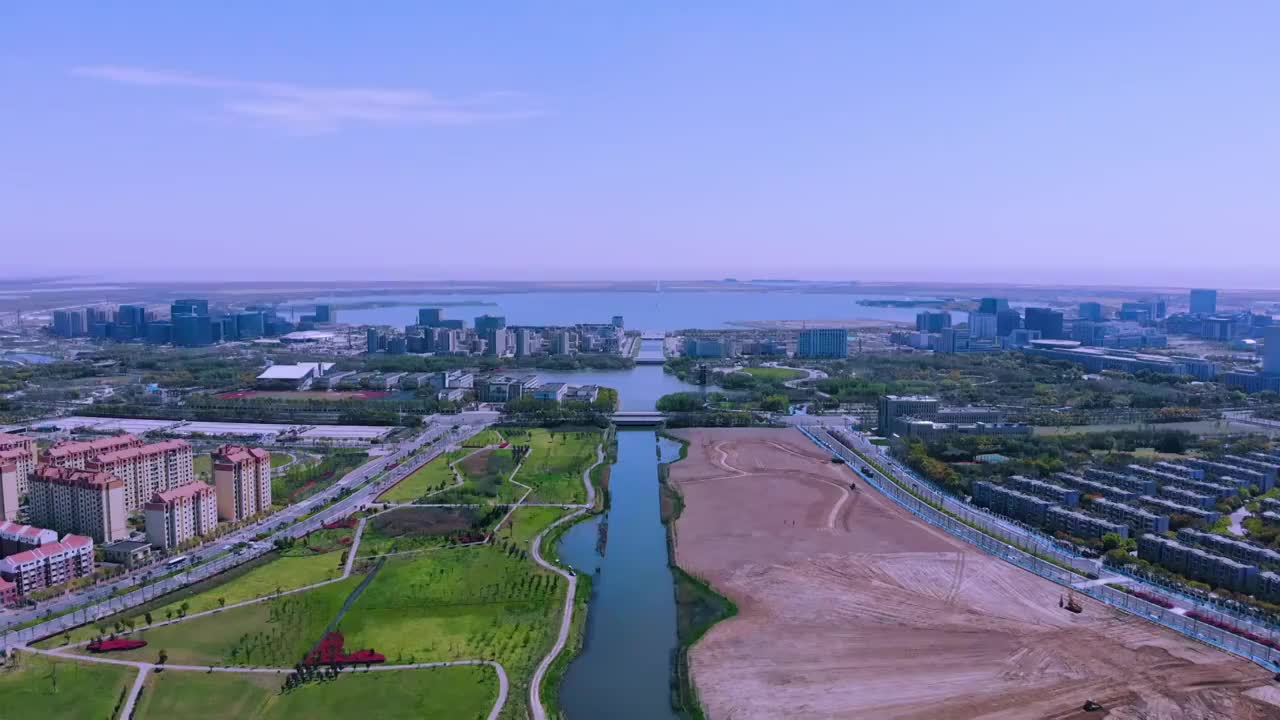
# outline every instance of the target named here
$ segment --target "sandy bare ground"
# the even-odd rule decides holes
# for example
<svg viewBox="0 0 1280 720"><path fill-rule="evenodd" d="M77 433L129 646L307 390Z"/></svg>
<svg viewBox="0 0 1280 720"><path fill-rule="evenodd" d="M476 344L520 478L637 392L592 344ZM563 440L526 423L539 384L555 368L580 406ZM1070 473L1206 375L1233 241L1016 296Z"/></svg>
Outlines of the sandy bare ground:
<svg viewBox="0 0 1280 720"><path fill-rule="evenodd" d="M1265 670L1084 598L1085 612L1078 616L1059 608L1060 587L993 558L921 522L861 482L850 492L853 471L837 464L795 430L681 430L690 443L689 458L673 466L670 475L686 498L686 508L677 523L677 561L738 603L740 615L713 628L691 651L692 676L710 717L719 720L755 718L1064 719L1257 720L1280 717L1280 696ZM1091 698L1107 707L1106 713L1083 713L1080 707Z"/></svg>

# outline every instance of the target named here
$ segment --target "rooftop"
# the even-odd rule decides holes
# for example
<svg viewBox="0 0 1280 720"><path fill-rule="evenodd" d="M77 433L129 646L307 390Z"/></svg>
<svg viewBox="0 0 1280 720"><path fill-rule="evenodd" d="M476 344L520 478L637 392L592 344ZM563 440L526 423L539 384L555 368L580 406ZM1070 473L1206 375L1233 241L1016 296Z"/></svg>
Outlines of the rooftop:
<svg viewBox="0 0 1280 720"><path fill-rule="evenodd" d="M160 442L108 452L93 458L98 463L109 463L130 460L136 458L185 449L191 449L191 444L184 440L173 439Z"/></svg>
<svg viewBox="0 0 1280 720"><path fill-rule="evenodd" d="M312 375L322 375L335 365L332 363L311 362L313 363L281 364L273 365L257 376L257 380L302 380Z"/></svg>
<svg viewBox="0 0 1280 720"><path fill-rule="evenodd" d="M56 444L46 450L45 456L56 460L81 453L94 454L103 453L143 444L143 440L129 433L87 441L64 441Z"/></svg>
<svg viewBox="0 0 1280 720"><path fill-rule="evenodd" d="M213 493L214 487L198 480L165 491L154 494L147 504L170 504L176 500L190 498L202 494Z"/></svg>

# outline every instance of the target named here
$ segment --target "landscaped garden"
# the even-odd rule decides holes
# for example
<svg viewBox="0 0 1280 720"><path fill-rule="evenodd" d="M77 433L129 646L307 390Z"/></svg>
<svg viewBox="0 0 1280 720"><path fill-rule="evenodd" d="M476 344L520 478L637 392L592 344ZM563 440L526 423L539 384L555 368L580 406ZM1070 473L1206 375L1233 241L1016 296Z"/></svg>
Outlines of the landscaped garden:
<svg viewBox="0 0 1280 720"><path fill-rule="evenodd" d="M357 553L362 557L407 552L482 541L505 512L502 508L460 507L401 507L373 516L366 521Z"/></svg>
<svg viewBox="0 0 1280 720"><path fill-rule="evenodd" d="M541 428L523 429L504 429L503 433L515 448L527 447L528 451L516 480L534 488L528 502L553 503L583 503L587 498L581 474L596 460L596 449L601 441L601 433L596 430L550 430Z"/></svg>
<svg viewBox="0 0 1280 720"><path fill-rule="evenodd" d="M448 465L469 454L472 450L456 450L438 456L408 476L386 491L377 499L381 502L403 503L415 501L432 492L441 490L457 482L454 472Z"/></svg>
<svg viewBox="0 0 1280 720"><path fill-rule="evenodd" d="M458 461L455 466L463 477L463 485L438 494L431 499L433 503L460 504L514 503L527 491L507 481L518 464L513 449L494 449L478 450Z"/></svg>

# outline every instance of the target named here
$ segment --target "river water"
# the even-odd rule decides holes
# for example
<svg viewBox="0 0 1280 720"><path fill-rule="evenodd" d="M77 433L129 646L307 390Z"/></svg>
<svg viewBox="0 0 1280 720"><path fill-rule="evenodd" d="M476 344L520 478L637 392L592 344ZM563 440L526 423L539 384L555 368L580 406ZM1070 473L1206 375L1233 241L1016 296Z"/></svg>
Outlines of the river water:
<svg viewBox="0 0 1280 720"><path fill-rule="evenodd" d="M397 303L393 306L339 310L338 318L342 323L401 326L416 322L417 308L442 303L445 316L470 322L479 314L505 315L508 325L566 325L588 322L609 323L613 315L622 315L627 327L644 330L667 331L694 328L708 329L729 328L744 321L797 320L819 321L878 320L914 323L918 308L858 306L858 299L902 299L883 296L774 290L770 291L646 292L552 292L504 293L477 295L457 294L351 297L325 297L293 300L292 304L382 302ZM963 313L952 313L956 321L963 319Z"/></svg>
<svg viewBox="0 0 1280 720"><path fill-rule="evenodd" d="M560 703L569 720L677 720L670 706L671 659L677 644L673 578L668 566L665 530L660 519L658 462L674 460L678 455L678 444L658 437L654 431L630 430L617 432L617 461L611 468L609 511L567 530L559 546L561 557L581 574L592 575L593 583L583 650L567 669L560 691ZM600 554L600 524L607 523L607 539Z"/></svg>

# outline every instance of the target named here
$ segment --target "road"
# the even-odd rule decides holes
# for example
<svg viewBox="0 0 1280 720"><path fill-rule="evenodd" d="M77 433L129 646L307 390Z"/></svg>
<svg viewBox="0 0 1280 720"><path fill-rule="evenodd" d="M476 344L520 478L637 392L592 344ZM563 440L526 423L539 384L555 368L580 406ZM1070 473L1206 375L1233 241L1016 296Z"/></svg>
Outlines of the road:
<svg viewBox="0 0 1280 720"><path fill-rule="evenodd" d="M540 697L540 688L546 673L555 659L566 645L571 628L576 591L576 573L562 569L558 566L548 562L541 556L540 547L544 536L554 528L583 514L595 504L595 491L590 479L590 472L604 461L603 445L597 445L597 460L584 471L582 475L587 494L586 506L564 516L537 534L531 545L531 556L537 564L560 575L566 579L568 586L560 629L553 647L540 662L530 683L530 691L529 704L534 720L547 720L547 714Z"/></svg>
<svg viewBox="0 0 1280 720"><path fill-rule="evenodd" d="M52 601L32 610L11 614L4 618L10 626L96 600L100 602L28 628L0 633L0 648L19 645L72 628L137 605L214 575L269 552L277 538L300 537L334 519L344 517L449 447L478 432L482 426L461 425L454 429L451 424L434 423L412 439L401 442L394 451L356 468L328 488L259 522L231 533L189 554L192 565L188 570L130 591L147 573L136 573L111 583ZM404 461L424 447L433 444L431 449L396 467L375 483L368 482L392 464ZM226 548L239 542L251 543L248 549L240 553L229 553ZM256 542L251 539L264 532L271 533L264 539ZM351 494L327 507L345 490ZM299 519L312 512L317 514L305 520ZM445 423L454 419L445 415ZM151 573L164 570L152 568ZM110 597L113 590L120 594Z"/></svg>

